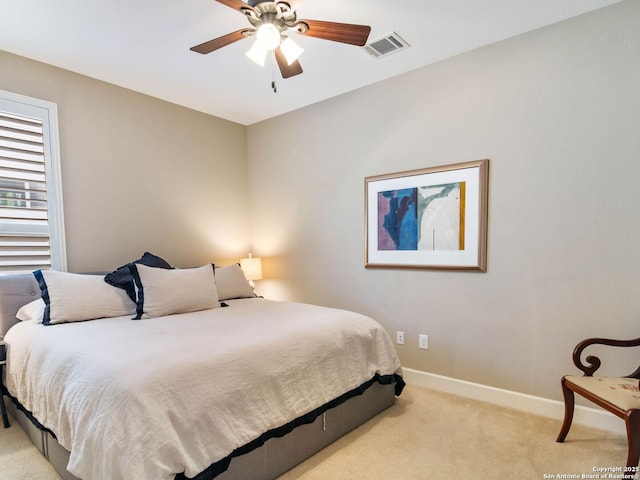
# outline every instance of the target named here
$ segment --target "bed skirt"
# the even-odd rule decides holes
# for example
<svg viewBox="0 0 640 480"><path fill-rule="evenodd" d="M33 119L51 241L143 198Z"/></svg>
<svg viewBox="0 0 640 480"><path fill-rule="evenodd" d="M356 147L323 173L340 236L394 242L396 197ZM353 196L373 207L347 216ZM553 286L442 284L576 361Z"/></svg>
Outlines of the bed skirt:
<svg viewBox="0 0 640 480"><path fill-rule="evenodd" d="M377 376L353 390L307 414L281 427L269 431L250 443L237 449L227 457L215 463L195 477L190 478L182 474L175 475L177 480L273 480L387 408L391 406L404 387L404 380L398 375ZM80 480L66 470L69 454L56 440L54 434L40 425L13 397L13 402L9 402L9 411L27 434L32 442L49 461L64 480Z"/></svg>

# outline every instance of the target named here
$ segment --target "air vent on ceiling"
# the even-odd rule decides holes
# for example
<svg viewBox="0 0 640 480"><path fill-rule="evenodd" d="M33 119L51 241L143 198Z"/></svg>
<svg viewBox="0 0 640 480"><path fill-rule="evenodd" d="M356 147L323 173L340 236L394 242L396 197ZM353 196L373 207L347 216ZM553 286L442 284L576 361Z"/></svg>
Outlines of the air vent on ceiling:
<svg viewBox="0 0 640 480"><path fill-rule="evenodd" d="M405 41L396 33L392 32L382 37L372 41L363 47L368 53L374 57L379 58L409 47L409 44Z"/></svg>

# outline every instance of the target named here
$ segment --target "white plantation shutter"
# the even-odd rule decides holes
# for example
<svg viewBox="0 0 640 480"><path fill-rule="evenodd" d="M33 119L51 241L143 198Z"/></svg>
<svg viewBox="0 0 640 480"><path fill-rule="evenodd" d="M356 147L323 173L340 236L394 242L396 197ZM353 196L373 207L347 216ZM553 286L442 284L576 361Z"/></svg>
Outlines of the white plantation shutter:
<svg viewBox="0 0 640 480"><path fill-rule="evenodd" d="M0 274L31 272L38 269L54 268L58 270L66 270L66 257L64 243L57 131L57 109L55 104L0 91Z"/></svg>

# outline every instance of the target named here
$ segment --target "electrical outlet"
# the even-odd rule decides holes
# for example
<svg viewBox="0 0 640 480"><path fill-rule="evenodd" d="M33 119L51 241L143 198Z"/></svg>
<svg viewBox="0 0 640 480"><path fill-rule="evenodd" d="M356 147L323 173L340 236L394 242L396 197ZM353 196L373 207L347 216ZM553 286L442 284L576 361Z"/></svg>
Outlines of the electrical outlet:
<svg viewBox="0 0 640 480"><path fill-rule="evenodd" d="M419 337L419 348L422 349L428 349L428 335L424 334L420 334Z"/></svg>
<svg viewBox="0 0 640 480"><path fill-rule="evenodd" d="M405 343L404 336L404 332L402 331L397 331L396 334L396 340L397 344L402 345Z"/></svg>

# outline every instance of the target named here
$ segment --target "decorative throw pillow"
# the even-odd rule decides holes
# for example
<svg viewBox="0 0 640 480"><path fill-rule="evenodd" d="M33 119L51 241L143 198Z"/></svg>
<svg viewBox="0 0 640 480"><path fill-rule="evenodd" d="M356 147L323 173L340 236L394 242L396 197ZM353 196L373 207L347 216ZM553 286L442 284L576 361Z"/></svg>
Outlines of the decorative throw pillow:
<svg viewBox="0 0 640 480"><path fill-rule="evenodd" d="M21 321L33 321L37 323L42 323L45 309L46 305L42 298L39 298L22 306L18 311L16 315L16 318Z"/></svg>
<svg viewBox="0 0 640 480"><path fill-rule="evenodd" d="M179 313L186 313L220 307L214 276L214 268L212 264L196 268L180 269L167 269L151 267L134 263L129 266L137 291L137 312L136 319L145 318L151 318Z"/></svg>
<svg viewBox="0 0 640 480"><path fill-rule="evenodd" d="M46 325L128 315L135 313L136 306L122 289L115 288L105 283L102 275L90 275L62 272L51 270L36 270L34 275L38 282L41 290L41 297L45 304L43 319L42 323Z"/></svg>
<svg viewBox="0 0 640 480"><path fill-rule="evenodd" d="M124 289L129 297L133 302L137 302L135 290L134 282L130 272L129 266L134 263L141 264L151 267L155 267L167 269L171 269L173 267L163 259L148 252L145 252L141 258L120 267L114 271L108 274L104 277L104 281L113 286Z"/></svg>
<svg viewBox="0 0 640 480"><path fill-rule="evenodd" d="M218 293L219 300L221 301L239 298L248 298L257 297L246 278L238 263L226 266L215 268L215 281Z"/></svg>

